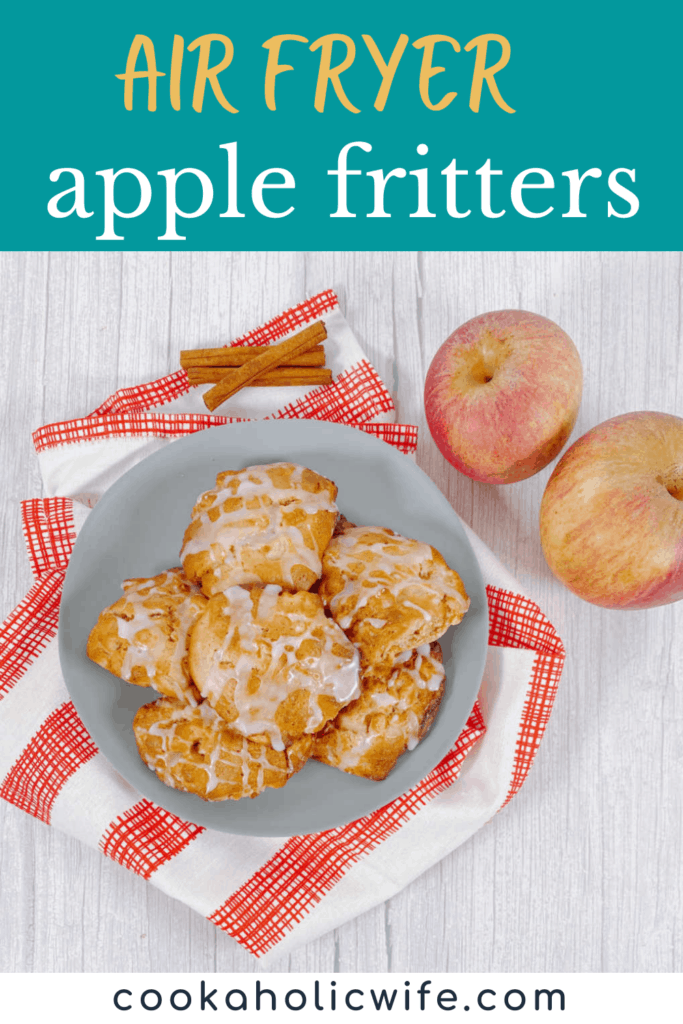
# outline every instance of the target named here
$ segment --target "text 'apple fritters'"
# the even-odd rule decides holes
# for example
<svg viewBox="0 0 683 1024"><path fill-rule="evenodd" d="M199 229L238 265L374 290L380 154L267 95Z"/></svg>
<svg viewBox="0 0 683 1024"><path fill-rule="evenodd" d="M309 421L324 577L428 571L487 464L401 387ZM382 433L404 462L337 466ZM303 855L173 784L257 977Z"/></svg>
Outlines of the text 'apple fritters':
<svg viewBox="0 0 683 1024"><path fill-rule="evenodd" d="M206 611L194 630L190 647L190 667L193 679L201 693L235 731L253 738L267 739L276 750L283 750L295 737L316 732L360 693L358 652L334 621L326 616L319 595L310 592L288 593L273 585L249 588L234 587L210 599Z"/></svg>
<svg viewBox="0 0 683 1024"><path fill-rule="evenodd" d="M209 598L235 585L254 583L274 584L293 591L307 591L320 576L322 554L332 535L337 514L335 484L312 470L290 463L276 463L223 472L217 476L215 487L200 496L193 510L191 522L186 530L180 556L187 576L200 585Z"/></svg>
<svg viewBox="0 0 683 1024"><path fill-rule="evenodd" d="M124 595L116 603L102 611L88 639L87 652L89 658L120 678L137 685L153 687L161 693L191 703L197 703L198 694L190 678L187 653L188 638L198 618L205 610L207 603L199 588L190 582L179 567L150 578L136 578L123 581Z"/></svg>
<svg viewBox="0 0 683 1024"><path fill-rule="evenodd" d="M449 567L436 549L427 544L403 537L386 528L359 526L345 531L332 539L325 552L319 593L335 620L359 649L363 666L392 665L402 653L439 639L450 625L460 622L469 606L469 600L459 575Z"/></svg>
<svg viewBox="0 0 683 1024"><path fill-rule="evenodd" d="M194 708L167 697L139 708L133 720L133 729L141 758L165 784L173 788L193 793L208 801L255 797L266 788L280 788L301 768L308 758L312 743L312 737L302 737L284 751L276 751L266 743L257 743L231 730L220 716L205 701Z"/></svg>

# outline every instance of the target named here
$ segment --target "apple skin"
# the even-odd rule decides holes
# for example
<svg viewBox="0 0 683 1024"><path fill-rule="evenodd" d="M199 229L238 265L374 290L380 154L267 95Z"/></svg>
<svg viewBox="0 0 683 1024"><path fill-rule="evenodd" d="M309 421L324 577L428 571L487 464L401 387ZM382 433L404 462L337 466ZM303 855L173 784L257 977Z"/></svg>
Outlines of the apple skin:
<svg viewBox="0 0 683 1024"><path fill-rule="evenodd" d="M499 484L521 481L539 472L559 454L573 430L581 399L583 374L580 357L572 340L556 323L542 316L521 310L504 310L483 314L464 323L445 341L432 360L425 383L425 410L430 431L442 455L461 472L481 482Z"/></svg>
<svg viewBox="0 0 683 1024"><path fill-rule="evenodd" d="M583 599L606 608L641 609L670 603L683 598L683 419L673 415L654 412L634 412L612 418L588 431L567 450L551 475L542 500L540 512L541 542L550 569L569 589Z"/></svg>

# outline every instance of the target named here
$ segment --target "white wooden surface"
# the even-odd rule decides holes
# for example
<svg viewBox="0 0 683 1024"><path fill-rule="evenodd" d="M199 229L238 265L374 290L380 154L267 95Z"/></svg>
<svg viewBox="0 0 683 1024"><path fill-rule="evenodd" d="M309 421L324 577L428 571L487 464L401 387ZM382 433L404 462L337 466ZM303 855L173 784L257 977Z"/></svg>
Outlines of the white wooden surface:
<svg viewBox="0 0 683 1024"><path fill-rule="evenodd" d="M555 709L531 777L510 806L466 844L387 903L280 961L275 969L311 971L680 971L683 966L682 833L683 695L683 603L647 612L609 612L581 603L550 576L541 553L536 516L549 469L530 481L498 488L475 484L448 467L435 448L424 423L421 396L425 370L434 351L456 325L488 308L523 307L556 319L574 339L584 359L586 390L574 438L601 420L632 409L657 409L683 415L682 274L680 254L570 253L189 253L185 254L5 253L0 256L0 392L3 397L0 610L4 619L31 582L19 522L19 500L42 493L29 433L40 424L88 413L114 389L150 379L176 368L179 348L222 343L321 288L336 287L346 316L397 400L399 418L421 424L419 461L455 506L546 610L566 642L569 657ZM95 852L2 803L0 810L0 971L256 971L258 964L213 925Z"/></svg>

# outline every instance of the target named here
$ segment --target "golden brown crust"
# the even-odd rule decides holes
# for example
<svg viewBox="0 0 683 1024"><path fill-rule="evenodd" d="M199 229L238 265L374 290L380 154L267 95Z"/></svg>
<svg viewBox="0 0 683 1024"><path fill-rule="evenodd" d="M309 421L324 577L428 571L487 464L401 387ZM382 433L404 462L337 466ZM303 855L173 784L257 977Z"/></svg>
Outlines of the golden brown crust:
<svg viewBox="0 0 683 1024"><path fill-rule="evenodd" d="M190 678L188 659L189 637L196 622L205 609L207 601L196 586L191 583L179 567L150 578L136 578L123 581L124 596L102 612L88 639L87 652L89 658L118 677L136 685L153 687L163 694L193 703L197 702L199 695Z"/></svg>
<svg viewBox="0 0 683 1024"><path fill-rule="evenodd" d="M352 523L341 513L339 512L333 533L333 537L337 537L350 530L356 528L356 524Z"/></svg>
<svg viewBox="0 0 683 1024"><path fill-rule="evenodd" d="M434 719L444 692L444 677L440 644L434 643L408 653L399 664L395 665L388 677L368 671L363 676L363 691L360 697L346 708L314 738L313 755L315 759L351 774L379 781L387 777L401 755L408 749L412 749L427 733Z"/></svg>
<svg viewBox="0 0 683 1024"><path fill-rule="evenodd" d="M459 622L469 607L469 600L459 575L448 566L438 551L430 545L403 537L384 527L348 527L332 539L323 557L323 572L319 592L330 613L360 650L363 666L390 667L400 653L439 639L448 627Z"/></svg>
<svg viewBox="0 0 683 1024"><path fill-rule="evenodd" d="M305 737L283 751L275 751L267 743L257 743L235 733L205 702L193 708L167 697L143 706L135 714L133 729L141 758L167 786L196 794L209 802L258 796L265 788L281 788L305 763L310 753L313 738Z"/></svg>
<svg viewBox="0 0 683 1024"><path fill-rule="evenodd" d="M220 473L217 477L216 486L199 497L186 530L181 551L183 566L189 578L201 585L205 594L210 597L233 586L251 583L274 584L293 591L308 590L320 576L322 554L332 535L337 516L336 499L337 489L333 482L311 470L291 463L276 463Z"/></svg>
<svg viewBox="0 0 683 1024"><path fill-rule="evenodd" d="M274 747L286 746L298 736L317 731L359 693L357 652L336 624L326 616L319 595L308 592L290 593L273 586L250 588L235 587L210 599L205 612L194 631L190 648L190 666L193 677L201 693L232 728L244 735L268 738Z"/></svg>

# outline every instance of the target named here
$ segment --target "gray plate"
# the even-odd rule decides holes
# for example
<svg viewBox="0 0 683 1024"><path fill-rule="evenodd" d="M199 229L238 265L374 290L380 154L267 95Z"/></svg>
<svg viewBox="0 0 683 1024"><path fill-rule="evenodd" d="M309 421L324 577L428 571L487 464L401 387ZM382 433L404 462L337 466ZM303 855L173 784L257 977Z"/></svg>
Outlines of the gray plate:
<svg viewBox="0 0 683 1024"><path fill-rule="evenodd" d="M131 469L107 491L85 522L70 559L60 611L59 646L63 674L73 702L101 752L139 793L187 821L229 833L264 836L288 836L330 829L373 812L412 787L435 767L461 732L479 690L487 648L488 620L485 591L478 564L456 514L436 486L411 460L387 444L356 429L326 422L280 420L218 426L178 440ZM362 779L312 761L281 790L269 789L255 799L209 803L192 794L169 789L140 761L130 723L139 706L155 698L154 691L125 683L86 658L87 638L101 610L121 597L121 581L129 577L152 576L179 563L178 552L197 495L213 486L218 471L277 461L291 461L308 466L335 481L339 488L338 507L353 523L386 526L406 536L433 544L461 576L472 603L464 621L441 638L447 679L446 692L430 734L412 751L402 756L393 772L382 783Z"/></svg>

